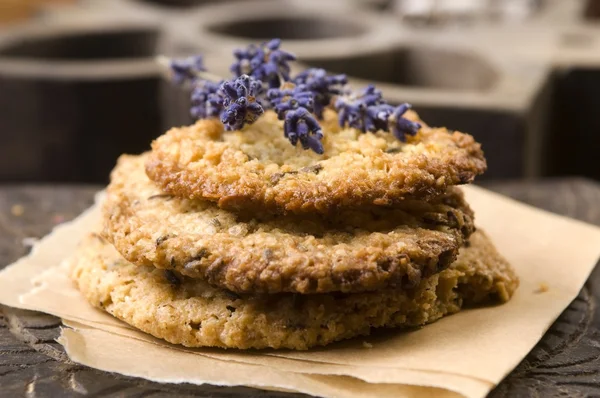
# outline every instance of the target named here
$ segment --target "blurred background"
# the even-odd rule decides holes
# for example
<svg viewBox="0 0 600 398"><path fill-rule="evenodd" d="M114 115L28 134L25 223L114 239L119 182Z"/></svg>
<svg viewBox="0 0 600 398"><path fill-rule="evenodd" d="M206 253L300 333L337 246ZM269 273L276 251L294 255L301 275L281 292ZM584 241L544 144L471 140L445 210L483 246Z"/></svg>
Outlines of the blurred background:
<svg viewBox="0 0 600 398"><path fill-rule="evenodd" d="M0 0L0 181L55 182L105 182L118 155L124 152L136 153L149 149L149 142L171 126L189 124L189 93L168 83L153 58L159 54L175 57L203 53L210 71L228 77L232 49L278 36L284 40L283 48L299 56L298 69L311 65L349 74L351 85L358 87L374 81L391 103L410 102L426 123L471 133L482 143L490 167L484 179L525 179L569 175L600 179L600 0L113 0Z"/></svg>

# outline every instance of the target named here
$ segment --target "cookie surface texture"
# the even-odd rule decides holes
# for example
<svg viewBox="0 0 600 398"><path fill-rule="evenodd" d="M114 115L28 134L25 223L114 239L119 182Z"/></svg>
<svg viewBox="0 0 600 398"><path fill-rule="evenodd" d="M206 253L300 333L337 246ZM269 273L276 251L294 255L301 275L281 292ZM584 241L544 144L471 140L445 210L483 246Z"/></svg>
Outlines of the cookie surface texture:
<svg viewBox="0 0 600 398"><path fill-rule="evenodd" d="M188 198L200 198L217 202L221 208L294 213L313 212L327 213L342 207L388 204L407 198L430 198L443 193L450 186L469 183L486 169L486 162L479 144L470 135L424 125L415 137L408 137L404 144L389 133L381 132L366 134L352 128L341 128L337 125L335 112L328 112L323 123L325 153L321 155L291 145L284 136L282 124L272 111L267 111L257 122L241 131L226 132L218 120L202 120L189 127L174 128L153 142L151 155L146 164L147 173L165 192ZM409 110L406 117L418 121L417 115Z"/></svg>
<svg viewBox="0 0 600 398"><path fill-rule="evenodd" d="M178 272L189 277L202 279L216 286L240 293L310 293L371 291L387 287L402 289L416 286L424 278L443 270L454 261L463 242L473 231L473 215L458 188L452 188L445 194L430 203L417 200L408 200L393 208L374 206L357 210L345 209L325 217L319 214L283 215L225 211L209 201L181 199L164 193L143 173L146 155L138 156L122 156L112 174L104 209L104 235L128 261L140 266L153 266Z"/></svg>
<svg viewBox="0 0 600 398"><path fill-rule="evenodd" d="M518 280L510 266L498 253L485 235L479 230L472 236L470 247L462 250L458 260L450 268L423 280L413 290L406 292L391 290L371 293L306 295L292 294L262 295L238 295L222 289L215 288L201 281L156 268L135 266L125 260L106 240L95 234L87 237L69 261L71 278L88 302L138 329L169 342L190 347L210 346L228 348L286 348L302 350L369 333L376 327L412 327L427 324L470 305L492 302L503 302L509 299L518 285Z"/></svg>

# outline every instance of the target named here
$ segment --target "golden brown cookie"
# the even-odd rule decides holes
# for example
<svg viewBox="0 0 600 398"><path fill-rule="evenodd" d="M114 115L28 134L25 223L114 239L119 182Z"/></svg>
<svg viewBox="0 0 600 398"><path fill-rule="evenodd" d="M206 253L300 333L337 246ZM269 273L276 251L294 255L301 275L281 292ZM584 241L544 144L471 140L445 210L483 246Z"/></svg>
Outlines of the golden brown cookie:
<svg viewBox="0 0 600 398"><path fill-rule="evenodd" d="M104 208L104 235L127 260L135 264L173 270L190 277L203 279L214 285L237 292L270 293L288 292L307 293L370 291L387 287L403 288L416 286L422 278L440 271L454 261L462 243L473 231L473 215L457 187L431 202L407 200L393 208L377 206L359 209L345 209L325 217L319 214L287 215L235 213L218 208L213 202L182 199L163 193L145 174L143 168L145 156L122 156L113 172Z"/></svg>
<svg viewBox="0 0 600 398"><path fill-rule="evenodd" d="M204 282L152 267L135 266L123 259L111 245L97 235L87 237L71 260L71 277L85 298L93 305L143 331L172 343L190 347L209 346L228 348L286 348L302 350L369 333L375 327L413 327L430 323L465 306L490 302L504 302L509 300L518 285L518 279L508 263L498 253L485 235L478 231L472 236L470 248L463 249L458 259L449 269L425 279L414 289L409 291L391 290L371 293L306 295L290 294L264 295L240 295L212 287Z"/></svg>
<svg viewBox="0 0 600 398"><path fill-rule="evenodd" d="M452 185L469 183L486 169L486 162L479 144L468 134L423 125L417 135L402 143L391 134L382 132L365 134L353 128L338 128L334 112L328 112L323 127L325 136L323 142L325 150L323 155L292 146L284 136L281 122L272 111L268 111L255 123L240 131L226 132L218 120L202 120L191 126L173 129L154 141L151 154L146 165L147 174L166 192L185 198L201 198L217 202L221 208L282 212L317 212L326 213L342 207L389 204L407 198L431 198L444 192ZM406 117L414 120L419 119L414 112L407 112Z"/></svg>

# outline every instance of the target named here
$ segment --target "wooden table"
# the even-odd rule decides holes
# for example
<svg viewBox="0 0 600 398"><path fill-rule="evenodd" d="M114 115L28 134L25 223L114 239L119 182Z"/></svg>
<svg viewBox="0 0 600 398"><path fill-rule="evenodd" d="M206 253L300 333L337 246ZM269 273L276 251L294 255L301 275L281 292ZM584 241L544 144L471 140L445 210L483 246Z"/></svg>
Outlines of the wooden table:
<svg viewBox="0 0 600 398"><path fill-rule="evenodd" d="M0 397L26 397L113 396L127 397L194 396L237 397L245 396L289 398L302 395L268 392L242 387L236 388L184 385L165 385L103 372L71 363L60 345L53 341L59 334L60 319L47 315L0 307ZM577 397L600 396L600 308L597 304L600 297L600 267L599 266L577 298L561 316L542 340L503 383L491 393L490 397ZM44 236L56 224L73 218L92 203L94 193L99 187L66 186L58 187L24 186L0 186L0 268L27 253L26 238ZM551 211L600 225L600 184L583 179L565 179L532 183L498 183L486 184L488 188L517 199Z"/></svg>

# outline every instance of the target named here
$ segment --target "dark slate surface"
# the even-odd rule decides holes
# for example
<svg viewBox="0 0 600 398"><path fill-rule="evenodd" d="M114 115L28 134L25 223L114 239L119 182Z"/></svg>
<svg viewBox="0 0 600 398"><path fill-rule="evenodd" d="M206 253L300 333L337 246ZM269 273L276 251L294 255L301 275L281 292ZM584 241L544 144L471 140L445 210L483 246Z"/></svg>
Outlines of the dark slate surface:
<svg viewBox="0 0 600 398"><path fill-rule="evenodd" d="M189 396L290 398L302 395L268 392L247 388L226 388L209 386L167 385L106 373L71 363L60 346L54 341L59 332L60 320L48 315L0 307L0 396L13 397L23 396L32 397L108 396L131 397ZM490 397L581 397L600 396L600 309L596 307L600 296L600 267L598 267L580 294L523 362L491 393ZM97 187L65 186L57 187L26 186L2 186L0 192L0 269L26 253L28 249L23 243L23 238L44 236L56 224L73 218L91 204ZM582 179L564 179L531 183L495 183L485 185L494 190L517 199L551 211L600 225L600 184Z"/></svg>

